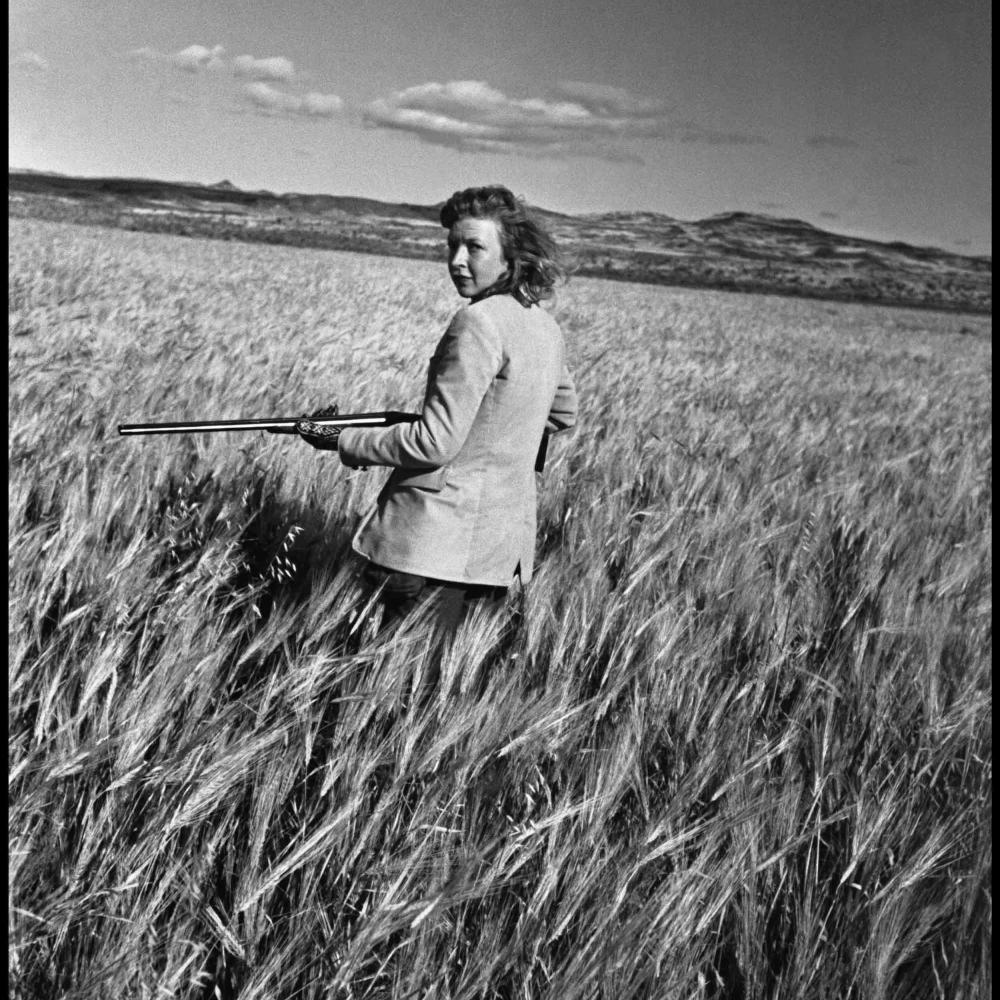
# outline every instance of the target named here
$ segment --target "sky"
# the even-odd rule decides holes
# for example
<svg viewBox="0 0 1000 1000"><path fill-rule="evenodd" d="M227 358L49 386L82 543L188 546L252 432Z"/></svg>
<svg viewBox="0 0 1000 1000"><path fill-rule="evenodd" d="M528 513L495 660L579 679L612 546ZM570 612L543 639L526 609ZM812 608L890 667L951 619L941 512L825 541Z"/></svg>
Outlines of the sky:
<svg viewBox="0 0 1000 1000"><path fill-rule="evenodd" d="M991 254L991 16L989 0L579 0L288 0L87 0L11 0L9 7L9 166L87 176L143 177L211 183L227 180L241 188L350 195L421 204L437 204L459 188L501 182L535 205L567 213L645 210L690 220L735 210L799 219L847 235L933 246L961 253Z"/></svg>

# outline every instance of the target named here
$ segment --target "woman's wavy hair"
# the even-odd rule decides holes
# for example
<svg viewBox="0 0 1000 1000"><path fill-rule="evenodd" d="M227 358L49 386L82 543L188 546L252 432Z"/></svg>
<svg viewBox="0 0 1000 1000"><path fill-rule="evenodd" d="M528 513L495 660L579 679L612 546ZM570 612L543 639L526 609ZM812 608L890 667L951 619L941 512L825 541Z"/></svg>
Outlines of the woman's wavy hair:
<svg viewBox="0 0 1000 1000"><path fill-rule="evenodd" d="M527 306L552 297L556 282L567 276L567 268L554 240L530 214L525 202L504 186L494 185L456 191L444 204L440 213L441 225L449 230L460 218L493 218L499 225L502 252L510 265L509 272L496 282L488 294L512 294L522 305Z"/></svg>

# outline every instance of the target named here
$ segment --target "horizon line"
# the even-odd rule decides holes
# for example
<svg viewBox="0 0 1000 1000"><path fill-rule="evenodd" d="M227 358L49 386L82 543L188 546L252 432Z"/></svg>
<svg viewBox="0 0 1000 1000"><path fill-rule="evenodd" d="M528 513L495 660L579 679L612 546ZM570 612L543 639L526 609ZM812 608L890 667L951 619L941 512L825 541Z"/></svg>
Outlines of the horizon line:
<svg viewBox="0 0 1000 1000"><path fill-rule="evenodd" d="M945 249L939 245L910 243L898 238L881 240L866 236L859 236L824 228L797 216L777 216L766 212L737 209L723 210L701 218L685 219L654 209L609 209L602 211L573 214L549 209L541 205L528 202L530 207L552 215L570 219L583 219L614 215L632 216L649 215L681 223L699 223L727 216L742 215L783 222L794 222L809 226L817 231L847 239L884 246L898 245L917 250L929 250L972 259L992 259L992 250L979 253ZM431 209L440 207L445 201L426 204L410 201L399 201L354 194L333 194L328 191L311 192L290 190L278 192L268 188L243 189L226 178L215 182L188 180L171 180L154 176L103 174L72 174L54 170L12 166L8 164L8 174L29 174L87 181L136 181L227 190L248 194L262 194L277 198L293 196L346 198L382 204Z"/></svg>

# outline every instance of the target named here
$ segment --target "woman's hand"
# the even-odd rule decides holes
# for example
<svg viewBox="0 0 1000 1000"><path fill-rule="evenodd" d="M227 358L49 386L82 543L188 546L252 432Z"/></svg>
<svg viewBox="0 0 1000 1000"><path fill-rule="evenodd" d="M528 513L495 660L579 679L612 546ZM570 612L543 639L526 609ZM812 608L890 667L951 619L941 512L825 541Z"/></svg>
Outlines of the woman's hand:
<svg viewBox="0 0 1000 1000"><path fill-rule="evenodd" d="M317 421L336 416L339 408L334 404L310 415L303 415L295 424L295 431L308 443L318 450L328 450L337 451L341 428L319 424Z"/></svg>

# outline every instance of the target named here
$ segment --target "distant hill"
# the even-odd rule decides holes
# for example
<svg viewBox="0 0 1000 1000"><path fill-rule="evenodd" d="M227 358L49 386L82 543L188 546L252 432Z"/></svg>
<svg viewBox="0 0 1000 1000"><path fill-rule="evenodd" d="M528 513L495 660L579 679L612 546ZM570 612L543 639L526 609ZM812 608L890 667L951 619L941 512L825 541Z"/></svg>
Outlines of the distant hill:
<svg viewBox="0 0 1000 1000"><path fill-rule="evenodd" d="M961 255L934 248L865 240L825 231L804 221L736 211L687 222L658 213L620 211L571 216L538 208L540 216L572 258L577 274L620 280L780 294L985 313L991 313L992 257ZM334 195L243 191L227 180L205 184L122 178L79 178L14 169L9 172L9 214L200 237L266 242L441 260L443 242L438 205L427 206Z"/></svg>

